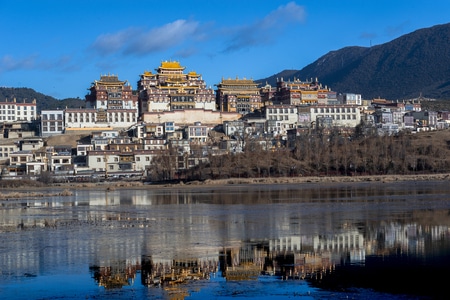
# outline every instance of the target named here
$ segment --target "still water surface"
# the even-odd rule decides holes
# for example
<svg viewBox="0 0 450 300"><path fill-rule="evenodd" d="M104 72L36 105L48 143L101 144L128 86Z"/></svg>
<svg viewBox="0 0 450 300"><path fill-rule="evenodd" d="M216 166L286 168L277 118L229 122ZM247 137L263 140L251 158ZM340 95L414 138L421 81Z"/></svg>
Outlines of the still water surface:
<svg viewBox="0 0 450 300"><path fill-rule="evenodd" d="M450 185L446 182L401 182L396 183L265 185L160 189L100 190L75 190L73 196L3 201L0 206L0 299L236 299L446 299L450 265Z"/></svg>

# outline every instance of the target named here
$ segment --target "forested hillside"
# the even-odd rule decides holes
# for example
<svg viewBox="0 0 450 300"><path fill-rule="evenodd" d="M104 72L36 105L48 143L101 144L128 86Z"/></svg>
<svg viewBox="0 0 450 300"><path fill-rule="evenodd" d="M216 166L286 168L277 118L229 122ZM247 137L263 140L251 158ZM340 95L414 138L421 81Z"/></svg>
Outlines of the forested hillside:
<svg viewBox="0 0 450 300"><path fill-rule="evenodd" d="M30 102L34 99L36 99L37 107L37 112L40 113L44 109L63 109L67 107L72 108L84 107L85 101L81 99L77 98L71 98L60 100L54 98L50 96L45 95L34 90L30 88L18 88L0 87L0 102L8 100L11 101L15 98L17 102L24 102L22 101Z"/></svg>

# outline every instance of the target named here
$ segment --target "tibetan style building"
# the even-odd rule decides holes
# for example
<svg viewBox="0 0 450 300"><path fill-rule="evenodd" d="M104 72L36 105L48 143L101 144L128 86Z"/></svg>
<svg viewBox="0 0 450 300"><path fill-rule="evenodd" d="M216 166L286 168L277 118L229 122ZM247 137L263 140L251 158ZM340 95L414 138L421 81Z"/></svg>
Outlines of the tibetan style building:
<svg viewBox="0 0 450 300"><path fill-rule="evenodd" d="M216 100L217 105L220 111L225 112L236 112L242 114L247 114L252 112L261 108L262 104L260 90L257 83L252 80L235 78L237 79L224 79L217 85Z"/></svg>
<svg viewBox="0 0 450 300"><path fill-rule="evenodd" d="M274 103L278 104L293 105L297 106L302 105L330 104L337 101L336 93L331 91L327 87L323 88L317 79L309 81L301 81L297 79L285 81L281 77L281 80L277 80L276 94L274 99Z"/></svg>
<svg viewBox="0 0 450 300"><path fill-rule="evenodd" d="M99 81L95 80L89 89L90 93L86 97L86 108L74 109L64 109L64 126L66 132L73 131L88 131L97 128L126 128L136 123L138 119L138 97L133 93L131 85L126 81L119 80L117 75L102 75Z"/></svg>
<svg viewBox="0 0 450 300"><path fill-rule="evenodd" d="M102 75L99 81L95 80L89 89L91 93L86 96L86 108L91 108L107 110L126 110L130 109L133 110L137 109L137 95L133 95L132 87L128 82L119 80L117 75Z"/></svg>
<svg viewBox="0 0 450 300"><path fill-rule="evenodd" d="M200 75L193 71L184 74L185 67L181 66L179 62L175 61L165 61L156 69L156 73L147 71L140 75L140 80L138 81L139 103L140 113L175 111L190 109L216 110L214 92L212 88L207 88L205 82Z"/></svg>

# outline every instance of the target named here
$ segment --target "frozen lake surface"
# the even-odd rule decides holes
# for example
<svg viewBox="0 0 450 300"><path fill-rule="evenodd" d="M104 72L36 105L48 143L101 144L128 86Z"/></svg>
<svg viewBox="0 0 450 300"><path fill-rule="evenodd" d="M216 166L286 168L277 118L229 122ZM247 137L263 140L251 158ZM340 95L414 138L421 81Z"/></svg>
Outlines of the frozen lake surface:
<svg viewBox="0 0 450 300"><path fill-rule="evenodd" d="M188 187L168 189L92 190L75 190L73 196L2 201L0 207L0 298L11 299L232 299L238 298L257 299L447 299L446 280L450 264L450 186L447 181L427 182L272 185L240 185L221 187Z"/></svg>

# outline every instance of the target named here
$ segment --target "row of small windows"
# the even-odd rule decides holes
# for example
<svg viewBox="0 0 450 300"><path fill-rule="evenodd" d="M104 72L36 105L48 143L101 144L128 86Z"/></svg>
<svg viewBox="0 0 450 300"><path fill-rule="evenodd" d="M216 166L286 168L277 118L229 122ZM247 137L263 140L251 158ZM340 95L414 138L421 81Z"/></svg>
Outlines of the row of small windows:
<svg viewBox="0 0 450 300"><path fill-rule="evenodd" d="M63 127L49 127L44 126L42 130L44 131L42 132L61 132L63 131ZM48 129L50 128L50 130Z"/></svg>
<svg viewBox="0 0 450 300"><path fill-rule="evenodd" d="M109 104L122 104L122 101L118 100L112 100L107 103Z"/></svg>
<svg viewBox="0 0 450 300"><path fill-rule="evenodd" d="M51 126L62 126L63 122L61 121L43 121L42 124L42 126L50 127Z"/></svg>
<svg viewBox="0 0 450 300"><path fill-rule="evenodd" d="M6 111L1 111L0 113L2 114L6 114L13 115L17 112L14 110L6 110L8 111L4 110Z"/></svg>
<svg viewBox="0 0 450 300"><path fill-rule="evenodd" d="M346 113L344 112L350 113L354 113L356 112L356 108L352 107L354 108L346 107L348 108L314 108L314 112L317 113Z"/></svg>
<svg viewBox="0 0 450 300"><path fill-rule="evenodd" d="M289 116L287 115L281 115L277 116L269 116L269 120L289 120Z"/></svg>
<svg viewBox="0 0 450 300"><path fill-rule="evenodd" d="M34 111L35 109L35 107L33 106L24 106L8 105L0 105L0 109L7 109L24 110L28 110L28 108L30 108L29 110Z"/></svg>
<svg viewBox="0 0 450 300"><path fill-rule="evenodd" d="M42 116L42 120L61 120L63 119L63 115L61 114L43 114Z"/></svg>
<svg viewBox="0 0 450 300"><path fill-rule="evenodd" d="M9 117L4 116L0 116L0 120L15 120L15 116L7 116Z"/></svg>
<svg viewBox="0 0 450 300"><path fill-rule="evenodd" d="M84 116L93 118L95 115L94 113L90 113L86 114L82 113L68 113L68 117ZM118 115L122 116L127 115L133 115L129 113L112 113L109 115Z"/></svg>
<svg viewBox="0 0 450 300"><path fill-rule="evenodd" d="M189 135L192 136L206 136L207 134L207 129L205 128L189 128Z"/></svg>
<svg viewBox="0 0 450 300"><path fill-rule="evenodd" d="M111 98L121 98L122 96L122 94L120 93L108 93L108 97Z"/></svg>
<svg viewBox="0 0 450 300"><path fill-rule="evenodd" d="M294 109L292 108L288 109L290 108L278 108L272 109L273 108L269 109L269 114L284 113L294 113Z"/></svg>
<svg viewBox="0 0 450 300"><path fill-rule="evenodd" d="M87 119L86 120L81 118L82 119L74 118L75 119L69 118L68 121L68 123L77 123L79 122L84 123L95 122L95 120L91 120ZM120 120L117 116L116 118L111 118L106 121L110 122L125 122L124 118L120 118ZM126 122L131 122L131 119L129 118L126 119L127 120Z"/></svg>
<svg viewBox="0 0 450 300"><path fill-rule="evenodd" d="M194 106L190 105L183 106L181 105L174 105L173 104L172 109L176 110L181 109L191 109L195 108Z"/></svg>
<svg viewBox="0 0 450 300"><path fill-rule="evenodd" d="M106 162L106 158L99 158L99 157L95 160L99 163L102 162ZM150 156L145 156L145 161L150 161ZM138 156L136 157L135 158L136 161L141 161L141 157ZM114 160L114 162L119 162L119 158L117 157L115 157ZM132 160L131 156L128 160L127 158L126 160L131 161L132 161ZM110 166L110 168L112 167L114 166Z"/></svg>
<svg viewBox="0 0 450 300"><path fill-rule="evenodd" d="M328 117L330 117L334 120L356 120L356 115L354 114L350 115L332 115Z"/></svg>

